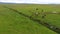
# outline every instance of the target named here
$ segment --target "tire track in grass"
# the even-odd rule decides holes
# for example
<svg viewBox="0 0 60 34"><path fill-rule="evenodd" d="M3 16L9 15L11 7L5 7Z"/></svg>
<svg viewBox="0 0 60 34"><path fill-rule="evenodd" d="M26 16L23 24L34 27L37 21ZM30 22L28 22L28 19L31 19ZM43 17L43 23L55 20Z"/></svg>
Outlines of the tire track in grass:
<svg viewBox="0 0 60 34"><path fill-rule="evenodd" d="M60 28L59 28L54 25L48 24L48 22L46 22L33 18L30 16L23 14L23 13L11 8L4 6L3 7L10 9L8 10L13 10L15 12L28 18L36 22L38 22L38 23L43 25L53 31L59 34L60 34Z"/></svg>

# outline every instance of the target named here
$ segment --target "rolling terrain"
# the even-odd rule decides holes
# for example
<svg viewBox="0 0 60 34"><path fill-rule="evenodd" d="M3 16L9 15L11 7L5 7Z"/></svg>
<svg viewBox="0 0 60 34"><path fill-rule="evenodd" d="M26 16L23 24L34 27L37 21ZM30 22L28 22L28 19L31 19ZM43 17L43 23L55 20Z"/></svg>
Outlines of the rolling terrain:
<svg viewBox="0 0 60 34"><path fill-rule="evenodd" d="M0 34L58 34L57 33L34 21L33 21L26 17L22 15L21 15L13 11L13 10L11 10L2 6L6 6L14 9L19 11L19 12L21 12L29 16L31 16L32 18L35 18L44 21L48 22L48 23L57 26L57 27L60 27L60 23L59 22L60 22L59 20L60 20L59 14L45 14L48 15L43 19L41 17L43 14L41 14L43 12L41 11L43 8L44 12L53 12L53 11L56 11L59 12L60 10L59 10L59 5L57 5L57 7L53 5L30 5L28 4L28 5L24 5L22 4L22 5L19 5L19 4L13 4L13 5L12 4L2 4L2 5L0 5ZM40 14L37 16L34 15L35 12L39 12ZM38 10L35 9L38 8ZM58 7L58 8L57 8Z"/></svg>

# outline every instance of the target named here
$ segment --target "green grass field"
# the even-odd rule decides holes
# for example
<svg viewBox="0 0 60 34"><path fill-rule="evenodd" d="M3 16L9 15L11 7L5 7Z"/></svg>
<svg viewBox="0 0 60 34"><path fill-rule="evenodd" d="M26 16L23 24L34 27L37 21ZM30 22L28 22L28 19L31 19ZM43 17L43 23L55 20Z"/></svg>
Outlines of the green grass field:
<svg viewBox="0 0 60 34"><path fill-rule="evenodd" d="M34 13L35 12L40 12L41 13L42 8L44 11L45 12L54 12L52 11L60 12L60 5L28 5L30 4L26 5L22 5L24 4L20 5L16 4L16 5L7 5L8 7L11 6L9 7L17 10L18 10L18 11L30 16L35 14ZM60 26L60 22L59 24L60 20L59 22L60 18L60 14L47 14L46 19L45 17L44 21L47 21L54 25L58 26L59 28ZM40 13L39 16L37 18L40 19L41 18L40 14L41 15ZM36 11L35 9L37 8L40 9ZM35 19L36 17L37 16L33 16ZM33 13L32 13L32 12L33 12Z"/></svg>
<svg viewBox="0 0 60 34"><path fill-rule="evenodd" d="M18 10L18 11L23 13L29 16L32 16L33 18L37 18L37 19L43 20L53 25L56 25L57 27L60 27L60 23L59 22L60 22L60 14L47 14L47 16L45 17L45 19L42 19L41 16L42 14L39 14L39 16L34 16L34 12L38 12L41 13L42 8L44 10L44 12L52 12L52 11L56 11L59 12L60 11L60 5L32 5L31 4L29 5L29 4L27 5L27 4L2 4L0 5L0 34L58 34L56 32L54 32L52 30L50 30L44 26L42 25L37 23L37 22L35 22L29 19L30 19L13 11L13 10L9 10L8 8L4 8L3 6L7 6L7 7L13 8L13 9ZM35 10L37 7L39 10L38 10L37 11ZM33 15L33 16L32 15Z"/></svg>

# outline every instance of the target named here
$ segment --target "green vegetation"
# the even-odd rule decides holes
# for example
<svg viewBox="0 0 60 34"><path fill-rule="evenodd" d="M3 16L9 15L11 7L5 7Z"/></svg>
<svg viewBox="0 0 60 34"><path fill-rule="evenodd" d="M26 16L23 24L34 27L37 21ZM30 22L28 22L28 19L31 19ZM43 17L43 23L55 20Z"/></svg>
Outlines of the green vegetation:
<svg viewBox="0 0 60 34"><path fill-rule="evenodd" d="M54 12L52 11L60 12L60 5L28 5L30 4L26 5L22 5L24 4L20 5L16 4L17 5L8 5L8 7L11 6L9 7L17 10L25 14L30 16L33 15L33 16L32 17L36 18L36 17L39 19L41 19L41 15L43 14L39 14L39 16L37 17L38 16L34 16L35 11L36 12L37 12L41 13L43 11L41 11L43 8L44 12ZM60 20L59 22L60 18L60 15L59 17L60 14L46 14L47 15L45 19L43 20L48 22L49 22L49 23L57 26L60 27L60 22L59 24ZM37 8L40 10L35 10Z"/></svg>
<svg viewBox="0 0 60 34"><path fill-rule="evenodd" d="M60 7L59 5L28 5L30 4L26 5L20 4L22 5L16 4L3 4L1 5L0 6L0 34L58 34L56 33L51 30L50 30L44 26L40 24L38 24L38 23L33 21L26 17L17 13L12 10L7 9L9 8L5 8L2 6L6 6L14 9L19 11L20 12L21 12L29 16L33 16L31 17L36 18L40 20L43 20L53 25L55 25L59 27L60 27L60 22L59 24L60 20L59 22L60 18L59 14L47 14L46 18L44 19L41 18L42 14L41 13L43 11L41 11L43 8L44 12L50 12L55 11L59 12L60 10L59 6ZM34 16L35 11L36 12L39 12L40 14L38 16ZM38 8L38 10L36 10L34 9ZM58 8L57 9L57 7L58 7Z"/></svg>

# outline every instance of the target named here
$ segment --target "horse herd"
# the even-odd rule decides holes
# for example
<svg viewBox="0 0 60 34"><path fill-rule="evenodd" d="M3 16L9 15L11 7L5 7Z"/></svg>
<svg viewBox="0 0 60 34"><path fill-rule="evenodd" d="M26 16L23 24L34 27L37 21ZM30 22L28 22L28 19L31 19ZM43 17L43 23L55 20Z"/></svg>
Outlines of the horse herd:
<svg viewBox="0 0 60 34"><path fill-rule="evenodd" d="M41 14L43 19L44 18L46 18L44 17L48 14L60 14L60 12L55 11L51 11L45 12L42 8L41 12L36 11L40 9L36 8L36 10L35 8L36 12L31 12L33 13L32 16L34 15L37 16Z"/></svg>

